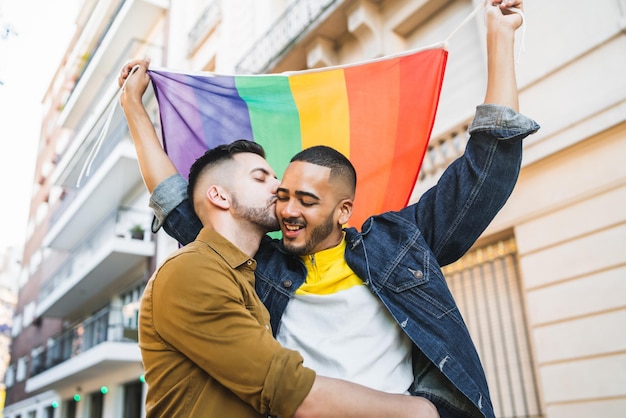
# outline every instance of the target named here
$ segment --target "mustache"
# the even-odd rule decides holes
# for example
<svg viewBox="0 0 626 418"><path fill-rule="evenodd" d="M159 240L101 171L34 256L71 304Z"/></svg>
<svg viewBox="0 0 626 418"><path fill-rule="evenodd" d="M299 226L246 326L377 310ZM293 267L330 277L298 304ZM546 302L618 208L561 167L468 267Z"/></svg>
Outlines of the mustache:
<svg viewBox="0 0 626 418"><path fill-rule="evenodd" d="M282 221L283 225L285 223L292 225L303 227L307 226L306 225L302 220L295 218L283 218Z"/></svg>

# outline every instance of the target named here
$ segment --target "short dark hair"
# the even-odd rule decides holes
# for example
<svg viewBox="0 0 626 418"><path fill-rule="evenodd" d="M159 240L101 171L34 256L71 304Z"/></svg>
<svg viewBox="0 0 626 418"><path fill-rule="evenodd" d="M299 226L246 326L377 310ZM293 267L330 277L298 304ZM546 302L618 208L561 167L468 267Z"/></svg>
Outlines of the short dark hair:
<svg viewBox="0 0 626 418"><path fill-rule="evenodd" d="M235 155L241 153L253 153L265 158L265 151L261 145L252 141L240 139L228 144L223 144L208 150L194 162L190 168L188 179L188 184L187 193L192 202L196 185L201 175L206 169L226 160L230 160Z"/></svg>
<svg viewBox="0 0 626 418"><path fill-rule="evenodd" d="M356 170L348 158L338 151L328 146L318 145L303 150L296 154L291 160L291 162L300 161L330 168L331 172L330 174L331 178L336 177L340 177L345 180L350 187L353 193L356 189L357 177Z"/></svg>

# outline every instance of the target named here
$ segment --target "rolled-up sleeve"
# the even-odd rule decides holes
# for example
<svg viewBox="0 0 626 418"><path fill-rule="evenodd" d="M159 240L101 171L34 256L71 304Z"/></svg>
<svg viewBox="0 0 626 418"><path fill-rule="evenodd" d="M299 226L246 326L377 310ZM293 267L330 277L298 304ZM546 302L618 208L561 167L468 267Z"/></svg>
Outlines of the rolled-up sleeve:
<svg viewBox="0 0 626 418"><path fill-rule="evenodd" d="M477 133L488 133L503 141L508 141L512 142L521 140L527 136L534 133L539 130L540 126L532 119L517 112L510 107L492 104L482 104L477 106L475 116L468 129L471 136Z"/></svg>
<svg viewBox="0 0 626 418"><path fill-rule="evenodd" d="M187 181L179 174L175 174L162 182L156 187L151 196L149 206L154 210L154 215L151 229L155 233L162 227L166 233L176 239L180 244L185 245L193 241L202 228L202 224L200 220L197 216L187 194Z"/></svg>
<svg viewBox="0 0 626 418"><path fill-rule="evenodd" d="M154 190L150 199L149 206L154 210L154 217L152 225L152 232L156 233L163 225L167 216L183 201L187 198L187 182L179 173L171 176L159 184Z"/></svg>

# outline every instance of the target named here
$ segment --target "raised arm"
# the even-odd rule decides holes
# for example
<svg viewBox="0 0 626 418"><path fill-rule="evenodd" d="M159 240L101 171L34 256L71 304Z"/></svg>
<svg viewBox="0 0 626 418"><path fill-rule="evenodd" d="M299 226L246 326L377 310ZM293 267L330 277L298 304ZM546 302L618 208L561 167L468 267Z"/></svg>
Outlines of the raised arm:
<svg viewBox="0 0 626 418"><path fill-rule="evenodd" d="M141 173L148 191L152 194L156 186L172 175L176 174L177 170L163 149L147 112L142 101L142 97L148 86L150 79L146 72L150 63L148 59L131 61L123 66L118 82L121 87L126 82L120 100L137 153ZM132 69L138 65L136 71L131 74Z"/></svg>
<svg viewBox="0 0 626 418"><path fill-rule="evenodd" d="M485 104L494 104L507 106L519 112L518 93L514 63L514 49L515 31L522 25L522 17L517 13L507 9L514 8L522 10L522 0L509 1L497 0L485 0L487 32L488 78L485 99Z"/></svg>
<svg viewBox="0 0 626 418"><path fill-rule="evenodd" d="M508 199L516 183L520 171L522 156L522 139L539 130L539 125L534 121L518 113L518 94L515 71L514 52L514 33L522 25L522 16L506 8L522 9L522 1L485 0L487 54L487 85L484 103L478 106L474 119L469 127L470 138L463 155L448 166L436 185L423 194L419 201L401 212L415 222L435 254L440 265L446 265L460 258L484 231Z"/></svg>
<svg viewBox="0 0 626 418"><path fill-rule="evenodd" d="M152 227L152 232L157 232L162 226L166 232L180 243L184 245L194 240L202 226L187 196L187 182L178 172L176 168L162 147L155 130L143 104L142 97L145 92L150 81L147 71L149 66L149 60L134 60L125 64L121 71L118 81L119 85L124 87L120 101L126 117L138 158L141 173L148 191L151 195L150 206L154 211L155 217Z"/></svg>

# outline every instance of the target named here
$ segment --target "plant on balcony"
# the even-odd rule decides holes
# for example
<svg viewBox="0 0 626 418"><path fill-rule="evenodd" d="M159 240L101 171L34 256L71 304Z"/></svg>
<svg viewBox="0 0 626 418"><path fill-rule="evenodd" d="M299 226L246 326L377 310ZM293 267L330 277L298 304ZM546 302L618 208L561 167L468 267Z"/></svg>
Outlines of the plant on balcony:
<svg viewBox="0 0 626 418"><path fill-rule="evenodd" d="M145 231L141 224L135 224L129 231L131 235L131 238L134 239L143 240Z"/></svg>

